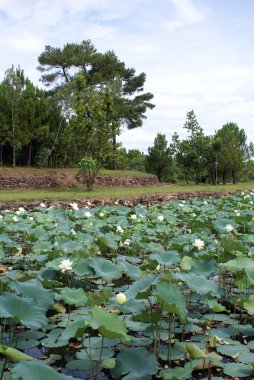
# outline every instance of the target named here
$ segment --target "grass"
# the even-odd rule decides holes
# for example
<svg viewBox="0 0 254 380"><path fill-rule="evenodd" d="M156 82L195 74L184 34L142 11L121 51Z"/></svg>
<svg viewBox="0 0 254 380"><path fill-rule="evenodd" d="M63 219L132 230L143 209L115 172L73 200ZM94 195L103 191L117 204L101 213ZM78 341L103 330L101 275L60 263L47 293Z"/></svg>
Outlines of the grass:
<svg viewBox="0 0 254 380"><path fill-rule="evenodd" d="M79 169L77 168L47 168L25 167L14 167L16 168L8 167L0 167L0 176L28 176L32 175L34 176L49 175L53 175L57 173L63 173L75 176ZM152 175L150 174L138 171L118 170L109 170L103 169L99 171L98 175L102 176L119 177L147 177Z"/></svg>
<svg viewBox="0 0 254 380"><path fill-rule="evenodd" d="M101 198L117 198L141 196L171 194L171 193L198 192L220 192L225 193L231 191L239 191L247 189L250 190L254 188L254 182L249 182L247 183L239 183L235 185L230 184L214 186L206 184L197 185L189 184L162 184L150 186L128 187L100 188L95 188L93 192L88 192L85 188L83 189L79 187L75 188L62 188L40 189L0 189L0 202L21 201L52 200L57 201L71 201L84 199Z"/></svg>

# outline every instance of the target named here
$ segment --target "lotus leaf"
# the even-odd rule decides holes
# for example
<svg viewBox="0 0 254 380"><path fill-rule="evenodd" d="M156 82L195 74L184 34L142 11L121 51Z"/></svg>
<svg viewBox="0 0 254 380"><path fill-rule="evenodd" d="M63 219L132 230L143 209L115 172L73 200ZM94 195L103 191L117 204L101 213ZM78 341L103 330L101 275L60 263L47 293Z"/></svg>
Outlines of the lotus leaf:
<svg viewBox="0 0 254 380"><path fill-rule="evenodd" d="M32 329L39 329L45 327L47 324L47 319L45 315L45 309L34 303L34 299L30 298L22 298L15 295L11 293L4 293L0 298L0 316L6 318L12 317L13 318L18 318L21 323L25 326Z"/></svg>
<svg viewBox="0 0 254 380"><path fill-rule="evenodd" d="M15 366L11 371L12 377L13 380L18 380L22 379L23 380L53 380L51 379L58 380L74 380L74 378L73 377L60 374L55 371L50 367L36 360L28 362L29 361L23 361Z"/></svg>
<svg viewBox="0 0 254 380"><path fill-rule="evenodd" d="M99 330L102 335L108 338L122 338L126 339L130 338L127 335L127 330L125 322L118 317L118 316L100 308L92 308L90 312L90 313L92 317L91 324L92 328L97 329Z"/></svg>

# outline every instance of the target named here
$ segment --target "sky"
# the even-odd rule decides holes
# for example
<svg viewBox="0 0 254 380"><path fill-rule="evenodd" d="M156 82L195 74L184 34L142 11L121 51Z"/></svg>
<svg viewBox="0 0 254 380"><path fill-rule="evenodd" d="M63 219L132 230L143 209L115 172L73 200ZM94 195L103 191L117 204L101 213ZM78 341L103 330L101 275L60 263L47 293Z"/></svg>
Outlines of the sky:
<svg viewBox="0 0 254 380"><path fill-rule="evenodd" d="M113 50L119 59L125 63L127 67L134 68L137 74L145 71L146 75L145 91L153 93L155 108L148 111L142 127L132 130L123 129L119 141L128 149L138 149L147 153L147 148L153 145L157 133L164 133L169 143L174 132L178 133L182 139L187 135L183 127L188 112L194 110L198 122L206 135L212 135L227 122L233 122L245 130L249 142L254 142L254 50L253 46L254 26L254 0L91 0L0 0L0 44L1 48L0 71L0 81L4 78L5 71L13 65L21 67L33 83L42 86L39 81L41 74L37 69L39 56L44 50L46 45L62 48L66 43L79 43L83 40L90 40L99 52Z"/></svg>

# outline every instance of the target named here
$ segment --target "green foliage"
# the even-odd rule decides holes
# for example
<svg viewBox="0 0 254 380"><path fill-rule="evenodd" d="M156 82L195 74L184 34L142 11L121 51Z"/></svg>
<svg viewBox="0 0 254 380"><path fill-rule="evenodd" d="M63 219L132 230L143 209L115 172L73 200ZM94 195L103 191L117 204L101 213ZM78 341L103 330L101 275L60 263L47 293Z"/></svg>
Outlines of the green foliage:
<svg viewBox="0 0 254 380"><path fill-rule="evenodd" d="M223 183L226 183L229 177L232 176L232 182L235 183L237 182L237 176L239 172L243 167L244 160L247 153L247 148L246 143L247 137L243 129L240 129L236 123L230 122L225 124L221 129L216 132L215 138L220 140L221 147L218 153L218 169L220 172L223 179Z"/></svg>
<svg viewBox="0 0 254 380"><path fill-rule="evenodd" d="M149 101L154 97L151 93L144 93L145 73L136 75L134 69L126 68L124 63L118 60L114 52L99 53L89 39L78 44L68 43L62 49L46 46L45 50L38 58L40 64L39 69L42 73L42 81L49 86L55 86L54 90L63 95L62 99L70 113L74 109L76 115L72 117L72 123L70 130L74 128L77 132L81 126L81 130L76 139L76 143L79 143L79 138L83 135L83 140L88 145L87 149L97 150L91 155L99 161L105 156L103 150L110 141L113 157L112 167L116 168L115 156L117 149L116 139L120 132L120 127L124 125L131 129L141 126L147 109L151 109L155 106ZM92 140L92 146L87 142L87 138L93 136L93 128L101 131L96 134L101 143ZM74 104L72 99L73 89L75 87L76 97ZM84 126L88 133L84 136ZM74 139L77 133L71 132ZM86 150L83 155L92 153ZM87 86L84 92L84 82Z"/></svg>
<svg viewBox="0 0 254 380"><path fill-rule="evenodd" d="M159 180L165 182L169 181L170 176L171 172L171 166L172 158L169 147L167 145L166 136L162 134L158 133L154 141L154 146L148 148L148 154L146 157L145 166L146 164L146 171L157 175Z"/></svg>
<svg viewBox="0 0 254 380"><path fill-rule="evenodd" d="M99 165L98 165L97 161L90 157L85 157L80 161L79 166L80 164L80 169L77 174L77 176L81 176L86 184L87 188L89 191L93 190L93 185L95 181L95 179L99 169Z"/></svg>
<svg viewBox="0 0 254 380"><path fill-rule="evenodd" d="M184 172L185 178L187 182L191 180L198 184L206 179L208 174L208 168L210 156L210 142L208 137L204 135L203 130L199 125L197 121L196 116L193 110L187 113L186 121L184 125L184 129L186 129L188 133L188 137L180 142L179 137L175 132L172 139L171 149L178 163Z"/></svg>
<svg viewBox="0 0 254 380"><path fill-rule="evenodd" d="M72 204L65 209L41 206L30 212L22 209L2 210L0 221L1 276L0 315L1 319L0 364L5 378L22 379L66 379L65 375L58 373L44 363L51 365L61 360L61 371L74 370L91 371L87 375L91 378L110 373L110 377L130 379L150 379L157 376L163 379L189 379L196 370L203 377L212 371L220 373L221 377L253 377L253 352L254 278L253 273L254 263L253 192L243 192L230 197L199 199L193 199L142 206L102 205L94 209L78 208ZM57 350L57 355L51 355L43 362L32 359L23 351L33 347ZM63 274L59 265L66 259L70 260L71 268ZM201 250L197 249L197 240L203 242ZM234 229L226 228L230 223ZM8 358L8 369L4 363Z"/></svg>
<svg viewBox="0 0 254 380"><path fill-rule="evenodd" d="M146 161L145 155L142 151L141 153L138 149L131 149L127 151L128 162L127 166L128 170L135 170L139 171L144 172L146 171L145 166L145 159Z"/></svg>
<svg viewBox="0 0 254 380"><path fill-rule="evenodd" d="M17 365L16 365L12 371L12 379L15 380L20 380L18 379L27 380L53 380L51 379L60 380L73 380L74 378L70 376L66 376L55 371L47 365L35 360L36 361L29 362L23 361Z"/></svg>
<svg viewBox="0 0 254 380"><path fill-rule="evenodd" d="M10 347L0 344L0 353L6 357L12 362L15 363L25 360L29 360L29 361L33 360L33 358L14 348Z"/></svg>
<svg viewBox="0 0 254 380"><path fill-rule="evenodd" d="M128 339L126 325L124 321L123 321L115 314L110 313L100 308L93 308L90 312L92 317L92 322L91 324L93 328L98 329L101 334L105 337L110 338L119 338Z"/></svg>

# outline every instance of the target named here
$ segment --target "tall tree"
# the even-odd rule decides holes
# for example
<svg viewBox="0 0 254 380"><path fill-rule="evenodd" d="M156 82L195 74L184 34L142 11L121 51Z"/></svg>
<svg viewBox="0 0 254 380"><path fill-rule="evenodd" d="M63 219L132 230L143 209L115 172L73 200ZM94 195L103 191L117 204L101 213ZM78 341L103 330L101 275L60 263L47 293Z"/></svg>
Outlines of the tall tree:
<svg viewBox="0 0 254 380"><path fill-rule="evenodd" d="M97 90L100 95L105 96L105 88L107 92L109 104L107 118L107 122L111 129L111 142L113 146L113 151L116 147L116 137L120 134L121 126L125 126L130 129L142 126L146 111L153 108L155 106L150 102L153 96L150 92L144 92L144 86L146 78L144 73L137 75L133 68L126 68L124 63L119 60L114 52L99 53L89 39L78 44L67 43L62 49L46 46L44 51L38 58L40 64L38 68L42 73L42 81L54 91L65 88L71 88L66 84L70 84L77 75L82 75L87 86L92 86L93 90ZM66 90L64 94L66 100L71 98L66 95Z"/></svg>
<svg viewBox="0 0 254 380"><path fill-rule="evenodd" d="M44 92L37 87L35 87L31 81L27 79L25 88L23 91L20 101L19 114L22 125L22 144L25 149L26 147L26 159L28 167L32 164L32 153L34 157L37 152L33 152L38 144L47 138L49 130L48 121L48 109L47 102L45 98Z"/></svg>
<svg viewBox="0 0 254 380"><path fill-rule="evenodd" d="M11 68L6 71L4 83L6 91L8 94L9 104L11 123L11 141L10 141L12 148L12 164L14 168L16 165L16 150L22 136L21 129L19 128L20 124L19 113L19 108L21 96L26 83L26 78L25 80L24 72L19 66L15 69L13 65Z"/></svg>
<svg viewBox="0 0 254 380"><path fill-rule="evenodd" d="M193 110L188 112L186 117L186 121L183 128L186 129L188 134L186 139L180 140L177 133L174 134L172 138L171 150L174 152L177 162L181 165L182 169L185 174L186 181L193 180L198 184L208 175L208 162L210 159L210 149L209 138L203 134L203 130L198 123L194 112Z"/></svg>
<svg viewBox="0 0 254 380"><path fill-rule="evenodd" d="M10 118L10 114L8 109L9 107L9 100L7 96L6 90L6 86L2 83L0 85L0 165L3 165L3 153L4 147L11 139Z"/></svg>
<svg viewBox="0 0 254 380"><path fill-rule="evenodd" d="M154 141L154 145L148 148L148 154L146 157L146 171L155 174L158 176L159 181L165 181L165 182L169 181L171 166L172 158L165 134L158 133Z"/></svg>
<svg viewBox="0 0 254 380"><path fill-rule="evenodd" d="M239 128L237 124L232 122L227 122L221 129L216 132L215 139L220 140L221 148L218 154L218 169L221 173L225 185L229 177L232 177L232 182L235 184L237 181L237 175L243 166L245 157L247 153L247 147L246 143L247 137L244 130Z"/></svg>

